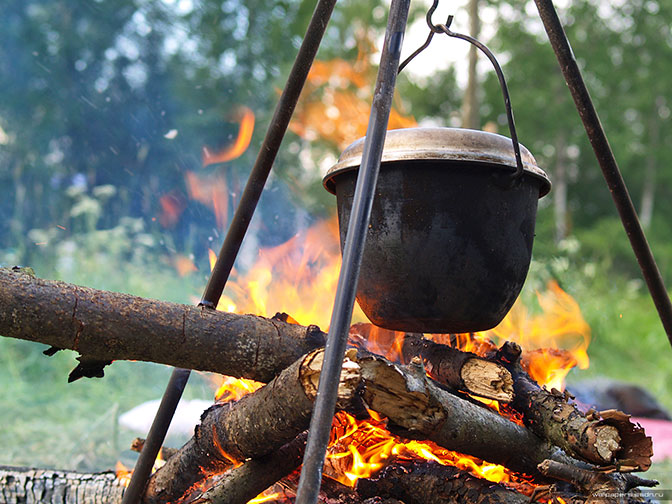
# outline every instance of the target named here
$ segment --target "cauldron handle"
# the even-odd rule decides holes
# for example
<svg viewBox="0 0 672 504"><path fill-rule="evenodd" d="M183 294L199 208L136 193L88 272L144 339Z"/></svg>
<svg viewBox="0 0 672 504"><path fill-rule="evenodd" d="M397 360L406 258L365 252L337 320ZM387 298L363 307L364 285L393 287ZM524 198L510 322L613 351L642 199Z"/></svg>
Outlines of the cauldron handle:
<svg viewBox="0 0 672 504"><path fill-rule="evenodd" d="M511 103L507 85L501 67L493 54L488 47L476 39L470 36L454 32L449 29L454 17L450 15L445 24L434 25L431 18L438 5L438 0L434 0L433 4L427 12L426 19L430 32L425 42L405 60L399 65L398 74L419 54L428 47L435 33L444 33L449 36L467 41L478 48L485 54L492 64L497 75L503 95L509 129L516 161L516 171L511 175L510 182L511 186L523 176L523 166Z"/></svg>

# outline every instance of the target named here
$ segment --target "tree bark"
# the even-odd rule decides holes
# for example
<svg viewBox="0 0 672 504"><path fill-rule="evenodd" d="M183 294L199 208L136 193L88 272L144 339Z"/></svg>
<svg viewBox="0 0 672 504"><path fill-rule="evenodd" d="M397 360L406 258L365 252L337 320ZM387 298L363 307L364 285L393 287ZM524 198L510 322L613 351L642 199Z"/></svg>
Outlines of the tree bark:
<svg viewBox="0 0 672 504"><path fill-rule="evenodd" d="M187 490L200 480L210 475L223 472L247 459L252 459L270 455L308 428L323 359L323 350L317 350L298 360L265 386L233 403L216 404L205 412L194 436L151 477L142 502L154 504L175 501L184 495ZM350 403L361 380L358 365L354 362L355 350L346 352L339 388L339 405L342 409Z"/></svg>
<svg viewBox="0 0 672 504"><path fill-rule="evenodd" d="M505 402L510 402L514 395L512 374L501 364L484 359L471 352L464 352L455 348L428 340L417 334L405 334L402 349L405 362L409 362L415 356L421 356L424 362L426 370L433 379L451 388L479 396Z"/></svg>
<svg viewBox="0 0 672 504"><path fill-rule="evenodd" d="M451 466L444 466L434 462L418 461L407 463L393 462L374 477L358 481L356 488L358 494L364 497L380 496L398 498L409 504L530 504L530 498L520 493L508 489L501 485L477 478L467 472Z"/></svg>
<svg viewBox="0 0 672 504"><path fill-rule="evenodd" d="M12 467L0 466L0 496L5 503L38 504L54 503L67 504L120 504L126 485L112 472L88 474L66 471Z"/></svg>
<svg viewBox="0 0 672 504"><path fill-rule="evenodd" d="M87 288L61 282L39 279L23 272L0 267L0 335L43 343L59 349L73 349L90 361L108 362L114 360L140 360L268 382L302 355L324 345L326 335L313 325L307 327L252 315L239 315Z"/></svg>
<svg viewBox="0 0 672 504"><path fill-rule="evenodd" d="M647 470L651 465L652 447L651 438L646 436L643 429L629 421L629 416L616 412L606 412L602 417L595 411L587 415L581 412L574 404L570 404L568 395L555 390L549 391L539 386L521 367L519 361L522 349L516 343L506 342L498 352L498 360L509 367L514 379L515 400L510 404L523 415L524 423L540 437L547 439L571 455L598 465L615 464L621 471Z"/></svg>

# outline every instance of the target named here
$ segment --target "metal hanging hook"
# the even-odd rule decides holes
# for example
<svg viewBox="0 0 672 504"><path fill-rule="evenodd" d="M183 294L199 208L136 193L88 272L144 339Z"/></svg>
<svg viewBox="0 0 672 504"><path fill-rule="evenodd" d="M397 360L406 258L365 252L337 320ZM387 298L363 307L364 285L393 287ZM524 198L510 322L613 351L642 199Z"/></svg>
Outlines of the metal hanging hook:
<svg viewBox="0 0 672 504"><path fill-rule="evenodd" d="M523 166L511 103L508 89L502 69L495 57L488 47L476 39L468 35L457 33L450 30L450 27L454 18L453 15L448 16L446 23L435 25L432 21L432 17L438 6L440 0L434 0L432 5L426 14L426 19L430 32L425 42L404 61L399 66L398 72L402 71L414 58L428 47L436 33L443 33L451 37L464 40L472 44L485 54L493 66L497 75L503 95L509 129L511 137L517 167L511 178L512 183L518 180L523 175Z"/></svg>

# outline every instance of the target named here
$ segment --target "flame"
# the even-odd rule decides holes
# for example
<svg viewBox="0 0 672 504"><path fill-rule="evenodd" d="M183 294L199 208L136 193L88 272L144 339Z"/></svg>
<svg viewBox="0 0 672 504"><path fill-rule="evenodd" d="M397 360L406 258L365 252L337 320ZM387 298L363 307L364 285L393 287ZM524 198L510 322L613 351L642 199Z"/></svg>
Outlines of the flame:
<svg viewBox="0 0 672 504"><path fill-rule="evenodd" d="M299 233L285 243L275 247L261 250L254 266L244 275L233 273L217 308L240 313L253 313L266 315L278 312L290 313L293 320L302 325L317 324L324 328L328 327L340 268L340 251L338 239L338 225L336 217L320 222L307 230ZM367 319L356 306L354 319L362 321Z"/></svg>
<svg viewBox="0 0 672 504"><path fill-rule="evenodd" d="M130 484L130 482L132 471L124 465L121 461L117 461L115 467L115 471L117 479L119 479L121 484L126 487Z"/></svg>
<svg viewBox="0 0 672 504"><path fill-rule="evenodd" d="M305 325L318 322L324 328L329 321L340 265L337 222L335 218L319 223L278 246L260 251L256 264L245 274L234 273L218 308L236 312L266 315L276 312L292 313L286 320ZM523 364L533 377L543 385L557 388L572 365L588 366L586 350L590 332L575 301L555 283L550 283L547 290L537 294L542 314L532 314L519 301L500 325L494 329L482 333L426 335L435 341L482 355L498 349L493 341L512 340L534 351L523 353ZM504 467L443 449L433 443L408 440L392 435L386 428L386 419L370 411L371 419L362 421L342 412L336 415L331 433L331 442L327 461L328 473L342 483L353 487L357 479L372 476L394 458L419 458L455 466L490 481L515 485L521 491L530 484ZM378 328L369 324L353 324L350 334L350 342L399 361L403 333ZM226 384L217 394L218 400L236 400L259 387L260 383L227 378ZM508 405L482 400L489 407L519 424L523 421ZM366 320L360 310L353 320Z"/></svg>
<svg viewBox="0 0 672 504"><path fill-rule="evenodd" d="M115 466L115 473L117 478L123 486L127 487L130 483L133 471L127 467L120 461L118 460ZM165 465L166 462L163 458L162 451L162 447L158 453L152 468L152 474Z"/></svg>
<svg viewBox="0 0 672 504"><path fill-rule="evenodd" d="M258 496L253 499L248 501L247 504L258 504L278 499L281 495L282 494L276 492L268 494L264 492Z"/></svg>
<svg viewBox="0 0 672 504"><path fill-rule="evenodd" d="M366 38L359 41L358 57L353 64L341 59L334 59L327 61L316 61L310 70L302 97L298 104L289 127L295 133L307 140L323 140L336 144L341 150L356 139L365 136L370 108L370 101L376 70L371 64L370 56L374 51L373 43ZM393 129L417 126L415 119L400 112L400 104L398 98L390 113L388 128Z"/></svg>
<svg viewBox="0 0 672 504"><path fill-rule="evenodd" d="M174 266L178 273L181 278L189 274L198 270L198 269L190 258L187 257L180 254L177 254L173 259Z"/></svg>
<svg viewBox="0 0 672 504"><path fill-rule="evenodd" d="M370 410L371 418L360 422L345 412L340 412L336 415L331 433L330 446L327 458L327 466L336 469L329 474L343 484L354 487L358 479L372 476L393 459L406 458L431 460L444 465L452 465L492 482L510 482L515 480L515 475L505 467L447 450L431 442L408 440L392 435L386 428L386 419Z"/></svg>
<svg viewBox="0 0 672 504"><path fill-rule="evenodd" d="M233 144L217 152L212 152L207 147L203 146L203 167L216 163L223 163L235 159L243 154L247 149L251 141L255 123L255 116L251 109L244 106L240 106L235 113L239 121L239 128L237 137Z"/></svg>
<svg viewBox="0 0 672 504"><path fill-rule="evenodd" d="M546 291L536 293L542 313L533 315L518 299L511 311L499 325L485 334L503 341L507 340L519 343L526 351L523 356L523 365L530 374L540 385L563 390L565 378L572 367L577 366L581 369L586 369L589 364L587 349L590 342L590 328L583 317L578 303L555 282L550 281Z"/></svg>
<svg viewBox="0 0 672 504"><path fill-rule="evenodd" d="M252 380L241 378L240 379L228 376L223 376L215 394L215 400L221 402L237 401L238 400L245 395L254 391L264 385L262 383Z"/></svg>
<svg viewBox="0 0 672 504"><path fill-rule="evenodd" d="M225 175L221 173L207 174L200 175L188 170L185 174L185 181L189 198L203 204L212 209L215 215L218 228L223 229L228 221L229 197L229 190Z"/></svg>
<svg viewBox="0 0 672 504"><path fill-rule="evenodd" d="M173 228L177 223L181 215L186 207L186 203L182 194L176 191L172 191L159 197L159 203L161 208L161 212L159 216L159 223L165 228Z"/></svg>

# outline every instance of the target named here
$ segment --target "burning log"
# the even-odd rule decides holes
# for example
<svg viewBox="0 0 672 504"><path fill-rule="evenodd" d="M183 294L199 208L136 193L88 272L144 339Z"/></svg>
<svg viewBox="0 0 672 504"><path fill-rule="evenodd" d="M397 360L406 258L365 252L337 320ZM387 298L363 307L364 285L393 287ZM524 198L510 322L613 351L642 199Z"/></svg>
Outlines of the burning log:
<svg viewBox="0 0 672 504"><path fill-rule="evenodd" d="M120 502L127 484L112 472L89 474L65 471L23 468L0 466L0 482L2 501L26 504L39 504L56 502L64 504L85 504L95 502L102 504Z"/></svg>
<svg viewBox="0 0 672 504"><path fill-rule="evenodd" d="M465 352L453 347L436 343L426 339L417 334L405 334L403 342L402 351L405 361L409 363L413 356L421 356L424 362L426 370L431 377L448 387L475 395L503 402L511 402L514 396L513 379L510 372L501 364L482 358L471 352Z"/></svg>
<svg viewBox="0 0 672 504"><path fill-rule="evenodd" d="M587 501L602 504L623 502L624 498L629 501L640 502L635 496L628 496L627 493L638 486L653 487L658 485L657 481L638 477L632 474L607 473L566 464L557 461L547 460L539 464L539 470L543 475L572 484L589 497Z"/></svg>
<svg viewBox="0 0 672 504"><path fill-rule="evenodd" d="M268 382L302 355L324 345L326 335L315 325L307 327L252 315L239 315L87 288L61 282L40 279L20 271L0 267L0 335L48 344L57 349L70 349L79 352L87 363L99 363L98 373L102 373L100 366L113 360L141 360Z"/></svg>
<svg viewBox="0 0 672 504"><path fill-rule="evenodd" d="M396 462L389 465L373 478L359 480L356 487L357 493L363 497L377 496L398 498L406 504L529 504L530 498L520 493L508 489L501 485L477 478L467 472L451 466L446 466L433 462L416 461L414 462Z"/></svg>
<svg viewBox="0 0 672 504"><path fill-rule="evenodd" d="M307 432L300 435L292 441L271 454L247 461L223 474L214 476L208 480L198 485L198 489L192 492L181 500L184 504L196 503L201 504L227 504L246 503L277 482L291 473L301 465L307 436Z"/></svg>
<svg viewBox="0 0 672 504"><path fill-rule="evenodd" d="M193 485L208 475L226 471L232 466L245 460L266 456L274 452L308 428L322 364L323 350L317 350L298 360L265 386L234 403L216 404L205 412L194 436L151 477L145 495L144 502L153 503L177 500ZM339 388L339 404L342 409L350 403L361 380L358 365L353 361L356 351L352 350L346 355Z"/></svg>
<svg viewBox="0 0 672 504"><path fill-rule="evenodd" d="M629 421L629 416L616 411L594 412L585 415L574 405L569 403L569 396L555 390L549 391L539 386L520 366L521 347L514 343L507 341L497 353L497 360L507 365L514 378L515 400L510 404L523 415L525 423L536 434L550 441L571 455L598 465L614 464L622 471L645 470L650 467L653 453L651 438L646 436L643 429Z"/></svg>
<svg viewBox="0 0 672 504"><path fill-rule="evenodd" d="M388 428L407 438L430 440L447 449L470 455L530 475L538 473L537 465L547 458L571 463L571 459L555 447L538 437L527 429L490 410L456 396L442 389L426 376L421 360L417 358L407 367L396 366L382 357L371 354L358 359L364 383L363 398L369 408L387 417L389 421Z"/></svg>

